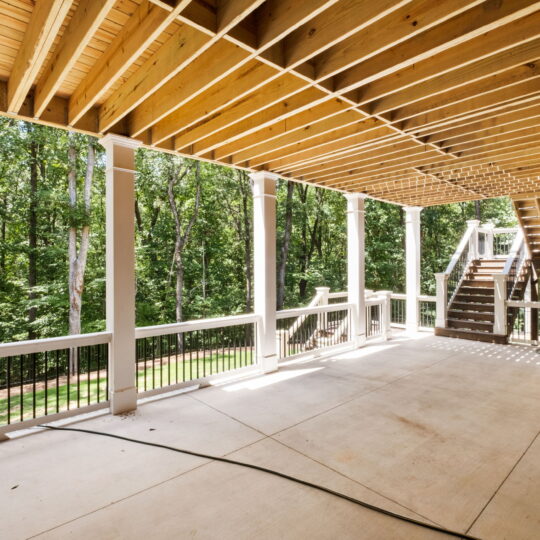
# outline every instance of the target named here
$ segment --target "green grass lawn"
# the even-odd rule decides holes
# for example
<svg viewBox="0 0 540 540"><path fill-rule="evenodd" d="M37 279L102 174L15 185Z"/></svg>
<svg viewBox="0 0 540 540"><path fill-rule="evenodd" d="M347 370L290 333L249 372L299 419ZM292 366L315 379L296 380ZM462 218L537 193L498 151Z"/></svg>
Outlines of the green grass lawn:
<svg viewBox="0 0 540 540"><path fill-rule="evenodd" d="M136 377L139 391L150 390L207 376L251 365L252 361L252 352L244 351L240 354L207 354L204 360L201 352L198 361L194 354L191 359L177 361L172 359L169 363L167 358L163 358L163 363L156 359L153 365L151 360L146 361L146 370L143 362L138 362ZM54 379L49 381L47 391L40 389L36 390L35 398L31 388L22 394L23 421L34 417L34 408L36 417L97 403L106 399L106 390L107 384L105 376L98 379L96 374L88 380L87 374L81 374L80 381L80 394L78 390L76 380L72 379L68 389L68 384L60 384L57 389ZM21 395L12 395L10 400L11 418L11 424L20 421ZM0 425L6 424L8 416L8 398L0 398Z"/></svg>

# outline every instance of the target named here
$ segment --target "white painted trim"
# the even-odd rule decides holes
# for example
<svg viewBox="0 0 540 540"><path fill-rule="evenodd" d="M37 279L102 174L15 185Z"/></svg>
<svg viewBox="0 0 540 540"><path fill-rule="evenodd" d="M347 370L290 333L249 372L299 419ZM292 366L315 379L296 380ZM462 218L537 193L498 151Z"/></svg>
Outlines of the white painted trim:
<svg viewBox="0 0 540 540"><path fill-rule="evenodd" d="M136 149L142 146L142 142L136 139L111 133L109 133L99 139L98 141L100 145L104 146L108 144L113 144L119 146Z"/></svg>
<svg viewBox="0 0 540 540"><path fill-rule="evenodd" d="M347 310L353 307L353 304L349 303L343 303L339 304L334 304L319 306L308 307L300 308L296 308L278 311L276 314L276 319L282 319L303 316L301 315L306 315L331 312Z"/></svg>
<svg viewBox="0 0 540 540"><path fill-rule="evenodd" d="M532 301L520 300L522 301L514 300L507 300L506 302L506 306L508 307L523 308L527 308L540 309L540 301Z"/></svg>
<svg viewBox="0 0 540 540"><path fill-rule="evenodd" d="M19 355L23 355L64 349L110 343L112 338L112 333L108 332L99 332L97 333L82 334L49 338L6 343L0 344L0 358Z"/></svg>
<svg viewBox="0 0 540 540"><path fill-rule="evenodd" d="M195 331L235 326L252 323L258 323L260 320L260 316L255 314L246 314L244 315L230 316L218 318L204 319L161 325L142 327L135 328L135 337L136 339Z"/></svg>

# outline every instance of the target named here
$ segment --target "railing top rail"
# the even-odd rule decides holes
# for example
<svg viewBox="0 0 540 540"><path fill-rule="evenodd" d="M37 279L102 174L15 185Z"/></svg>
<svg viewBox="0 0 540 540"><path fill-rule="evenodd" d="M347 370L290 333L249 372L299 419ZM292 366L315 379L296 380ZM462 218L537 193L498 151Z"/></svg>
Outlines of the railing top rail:
<svg viewBox="0 0 540 540"><path fill-rule="evenodd" d="M407 296L405 293L392 293L391 295L391 299L400 300L406 300Z"/></svg>
<svg viewBox="0 0 540 540"><path fill-rule="evenodd" d="M0 358L13 356L30 354L71 348L109 343L112 338L112 333L108 332L99 332L95 333L81 334L74 335L23 341L6 343L0 344Z"/></svg>
<svg viewBox="0 0 540 540"><path fill-rule="evenodd" d="M540 301L536 301L516 300L507 300L506 303L507 307L524 308L529 308L540 309Z"/></svg>
<svg viewBox="0 0 540 540"><path fill-rule="evenodd" d="M419 301L430 302L436 302L436 296L426 295L419 295L418 298Z"/></svg>
<svg viewBox="0 0 540 540"><path fill-rule="evenodd" d="M469 225L459 243L446 269L445 273L450 275L455 266L463 253L469 242L472 236L477 230L477 226L473 226Z"/></svg>
<svg viewBox="0 0 540 540"><path fill-rule="evenodd" d="M278 311L276 315L277 320L282 319L303 316L301 315L306 315L323 313L339 311L345 310L351 308L354 304L346 303L339 304L333 304L320 306L297 308L290 309Z"/></svg>
<svg viewBox="0 0 540 540"><path fill-rule="evenodd" d="M525 248L524 238L523 234L521 230L519 230L516 235L513 242L502 273L502 274L509 275L511 271L513 264L515 260L518 256L520 250Z"/></svg>
<svg viewBox="0 0 540 540"><path fill-rule="evenodd" d="M497 228L493 228L493 233L496 234L506 234L517 233L519 229L518 227L495 227Z"/></svg>
<svg viewBox="0 0 540 540"><path fill-rule="evenodd" d="M176 323L135 328L135 334L136 339L172 334L188 332L198 330L204 330L260 322L260 317L255 314L244 314L240 315L216 318L195 320Z"/></svg>
<svg viewBox="0 0 540 540"><path fill-rule="evenodd" d="M343 298L348 296L348 293L345 291L341 292L333 292L328 294L328 298L331 299L339 298Z"/></svg>

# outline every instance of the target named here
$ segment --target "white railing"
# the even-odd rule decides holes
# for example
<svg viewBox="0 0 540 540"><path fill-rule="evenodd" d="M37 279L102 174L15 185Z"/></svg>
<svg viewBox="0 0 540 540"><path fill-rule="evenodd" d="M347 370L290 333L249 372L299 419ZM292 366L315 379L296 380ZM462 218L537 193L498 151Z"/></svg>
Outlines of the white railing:
<svg viewBox="0 0 540 540"><path fill-rule="evenodd" d="M509 322L507 305L507 301L515 299L513 298L518 286L523 285L522 281L524 278L523 273L526 269L526 265L528 258L528 252L523 234L520 230L516 235L513 242L503 270L501 273L493 275L494 283L494 326L493 333L499 335L508 335L509 331Z"/></svg>
<svg viewBox="0 0 540 540"><path fill-rule="evenodd" d="M457 293L462 282L467 276L467 270L472 260L480 259L503 258L510 256L512 249L508 249L509 238L515 242L521 233L515 228L497 228L490 224L480 225L479 220L470 220L466 230L457 247L445 271L435 274L436 280L436 317L435 326L440 327L446 327L447 314L448 308Z"/></svg>
<svg viewBox="0 0 540 540"><path fill-rule="evenodd" d="M347 346L352 344L350 332L351 328L351 312L352 304L341 303L283 310L277 312L276 316L277 322L277 331L276 335L278 356L281 360L302 354L318 352L324 349Z"/></svg>
<svg viewBox="0 0 540 540"><path fill-rule="evenodd" d="M38 424L47 418L47 422L108 407L109 370L108 365L108 346L113 336L108 332L93 333L41 339L0 344L0 440L10 431L24 429Z"/></svg>
<svg viewBox="0 0 540 540"><path fill-rule="evenodd" d="M539 319L538 315L540 308L540 302L527 300L508 300L506 304L509 314L509 318L511 323L509 331L509 341L513 343L537 345L539 332Z"/></svg>
<svg viewBox="0 0 540 540"><path fill-rule="evenodd" d="M190 332L235 326L252 323L256 323L260 321L260 316L253 314L243 314L239 315L215 318L194 320L176 323L135 328L135 335L136 339L146 338L166 335L171 334L178 334Z"/></svg>
<svg viewBox="0 0 540 540"><path fill-rule="evenodd" d="M223 375L256 369L257 365L255 341L257 325L261 318L253 313L232 316L197 320L154 326L142 327L135 329L136 345L136 384L139 395L144 396L194 385L204 385Z"/></svg>

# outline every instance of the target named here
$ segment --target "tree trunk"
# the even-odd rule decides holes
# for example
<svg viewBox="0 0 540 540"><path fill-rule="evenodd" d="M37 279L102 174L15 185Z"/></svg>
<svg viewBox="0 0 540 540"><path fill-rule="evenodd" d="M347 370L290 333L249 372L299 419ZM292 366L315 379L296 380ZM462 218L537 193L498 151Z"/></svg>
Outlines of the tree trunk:
<svg viewBox="0 0 540 540"><path fill-rule="evenodd" d="M69 169L68 174L68 185L70 209L72 212L68 243L69 269L69 335L81 334L81 321L82 299L87 258L89 246L89 237L90 231L89 222L91 207L91 193L95 156L91 141L88 145L86 170L83 193L84 201L84 216L82 224L77 223L76 215L77 209L77 149L74 135L70 134L68 154ZM70 373L77 373L79 369L77 349L70 349Z"/></svg>
<svg viewBox="0 0 540 540"><path fill-rule="evenodd" d="M287 192L285 214L285 219L283 237L281 244L280 251L278 271L277 309L278 310L282 310L284 305L285 291L285 285L286 269L291 237L292 227L293 201L294 183L290 181L287 184Z"/></svg>
<svg viewBox="0 0 540 540"><path fill-rule="evenodd" d="M475 219L481 221L481 201L479 200L475 200Z"/></svg>
<svg viewBox="0 0 540 540"><path fill-rule="evenodd" d="M28 310L28 339L32 340L38 338L34 326L37 316L37 307L33 304L37 297L35 290L37 283L37 233L38 185L38 146L33 137L30 144L30 195L29 218L28 241L29 246L28 259L28 274L29 300L30 306ZM33 127L30 135L34 133Z"/></svg>
<svg viewBox="0 0 540 540"><path fill-rule="evenodd" d="M175 312L176 322L181 322L183 317L183 311L182 307L183 299L183 293L184 271L182 257L183 250L188 240L193 226L197 218L200 205L200 194L201 190L200 179L200 165L198 161L195 167L196 179L196 195L195 206L191 217L184 228L182 222L183 212L178 207L174 192L174 187L184 179L191 169L187 166L180 175L173 164L171 168L168 185L168 198L175 225L175 247L173 257L173 264L175 268L176 281L175 292Z"/></svg>
<svg viewBox="0 0 540 540"><path fill-rule="evenodd" d="M242 174L242 203L244 238L244 261L246 281L246 291L245 306L246 312L251 312L253 308L253 272L252 249L252 215L249 209L249 199L251 195L251 190L250 179L244 171Z"/></svg>

